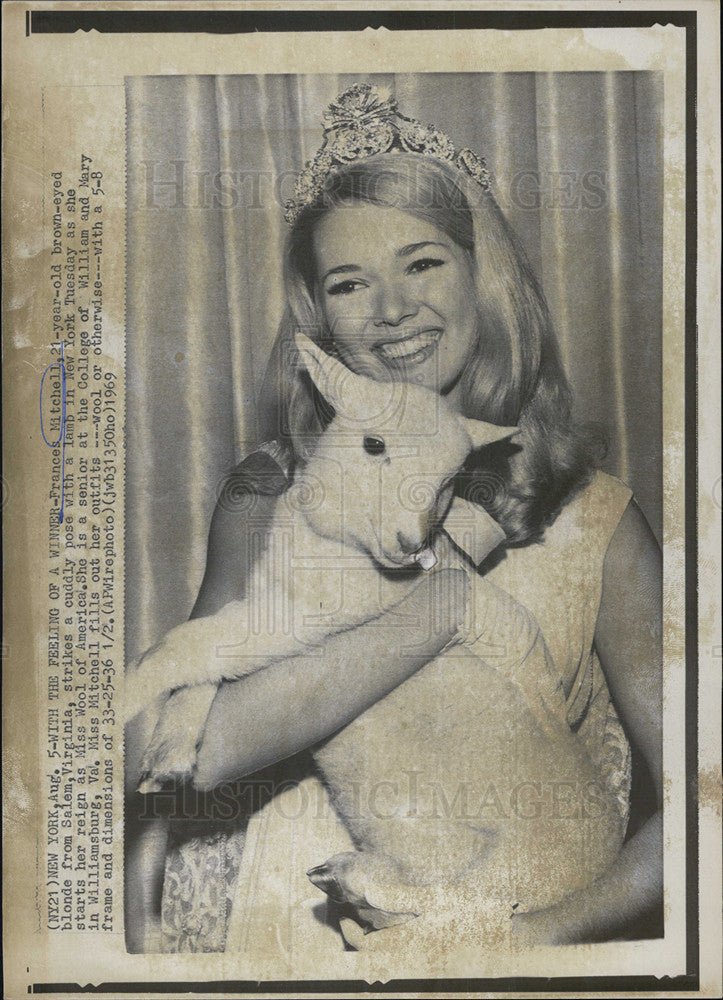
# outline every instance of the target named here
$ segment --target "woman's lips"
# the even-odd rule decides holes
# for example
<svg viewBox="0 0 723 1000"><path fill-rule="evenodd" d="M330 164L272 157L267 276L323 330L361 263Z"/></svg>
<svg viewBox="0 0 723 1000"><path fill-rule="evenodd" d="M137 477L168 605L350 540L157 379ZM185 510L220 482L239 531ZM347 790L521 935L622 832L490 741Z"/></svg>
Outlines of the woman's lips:
<svg viewBox="0 0 723 1000"><path fill-rule="evenodd" d="M385 362L393 364L407 366L420 363L427 360L435 350L442 333L441 328L429 328L405 338L393 341L381 342L375 345L374 350Z"/></svg>

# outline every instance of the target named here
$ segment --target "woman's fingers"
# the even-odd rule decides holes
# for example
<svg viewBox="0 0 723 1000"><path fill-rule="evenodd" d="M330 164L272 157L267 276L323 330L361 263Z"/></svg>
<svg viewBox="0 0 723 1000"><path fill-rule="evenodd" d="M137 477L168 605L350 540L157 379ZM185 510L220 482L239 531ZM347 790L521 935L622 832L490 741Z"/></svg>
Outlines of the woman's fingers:
<svg viewBox="0 0 723 1000"><path fill-rule="evenodd" d="M492 667L501 668L525 659L540 637L539 625L532 614L509 594L477 575L472 580L472 590L464 625L464 640L482 660Z"/></svg>
<svg viewBox="0 0 723 1000"><path fill-rule="evenodd" d="M437 568L428 576L437 578L437 586L431 589L432 612L442 627L452 622L461 625L466 642L475 644L477 654L492 666L523 658L534 645L539 629L534 616L508 593L490 582L474 570L472 566L459 552L447 534L441 531L435 539L434 549L438 559Z"/></svg>
<svg viewBox="0 0 723 1000"><path fill-rule="evenodd" d="M411 592L391 609L380 616L375 622L360 627L367 629L371 626L382 627L402 619L407 627L405 640L430 642L434 644L435 638L440 641L440 647L435 651L434 655L455 636L460 625L464 622L471 591L471 584L464 570L457 568L442 568L425 574Z"/></svg>
<svg viewBox="0 0 723 1000"><path fill-rule="evenodd" d="M465 619L472 590L472 585L468 575L462 568L449 568L438 571L431 580L433 615L434 626L437 632L441 632L449 627L454 627L455 631Z"/></svg>

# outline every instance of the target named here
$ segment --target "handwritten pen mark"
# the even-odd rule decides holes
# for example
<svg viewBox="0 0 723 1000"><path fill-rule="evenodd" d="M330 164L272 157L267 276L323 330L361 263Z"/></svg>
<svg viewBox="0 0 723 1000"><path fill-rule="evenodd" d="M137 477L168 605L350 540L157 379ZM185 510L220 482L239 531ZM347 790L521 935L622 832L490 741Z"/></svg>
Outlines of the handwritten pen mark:
<svg viewBox="0 0 723 1000"><path fill-rule="evenodd" d="M65 457L66 395L66 371L64 361L64 342L60 341L60 359L48 365L43 373L41 380L39 401L40 413L40 428L43 439L48 447L53 448L62 447L61 462L61 495L58 519L59 524L63 523L64 503ZM43 387L45 378L49 371L55 367L59 368L61 380L61 416L60 431L57 441L50 442L45 435L43 421Z"/></svg>

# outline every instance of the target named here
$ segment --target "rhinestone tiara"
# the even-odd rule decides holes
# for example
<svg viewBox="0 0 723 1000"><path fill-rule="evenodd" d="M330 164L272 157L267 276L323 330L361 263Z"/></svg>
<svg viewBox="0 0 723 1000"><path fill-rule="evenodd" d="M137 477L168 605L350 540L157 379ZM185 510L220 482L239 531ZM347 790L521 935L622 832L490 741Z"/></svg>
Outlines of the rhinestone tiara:
<svg viewBox="0 0 723 1000"><path fill-rule="evenodd" d="M487 191L491 191L491 177L484 159L468 148L457 150L449 136L432 126L401 114L395 99L388 90L365 84L355 84L337 98L323 115L324 137L320 148L297 177L293 197L285 203L284 218L292 225L304 209L313 204L319 196L328 177L346 164L378 154L390 152L411 152L426 155L457 166Z"/></svg>

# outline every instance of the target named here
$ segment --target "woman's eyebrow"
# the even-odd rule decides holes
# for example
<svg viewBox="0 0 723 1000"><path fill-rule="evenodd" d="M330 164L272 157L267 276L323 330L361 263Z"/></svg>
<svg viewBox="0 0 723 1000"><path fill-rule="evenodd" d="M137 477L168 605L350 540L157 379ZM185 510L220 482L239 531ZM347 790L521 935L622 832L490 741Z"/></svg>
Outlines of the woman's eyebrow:
<svg viewBox="0 0 723 1000"><path fill-rule="evenodd" d="M361 270L360 265L350 264L343 264L330 269L323 275L322 282L331 275L341 273L357 272Z"/></svg>
<svg viewBox="0 0 723 1000"><path fill-rule="evenodd" d="M409 244L395 251L395 255L399 257L404 257L409 255L426 246L438 246L448 250L447 245L438 242L430 241L423 241L417 243Z"/></svg>

